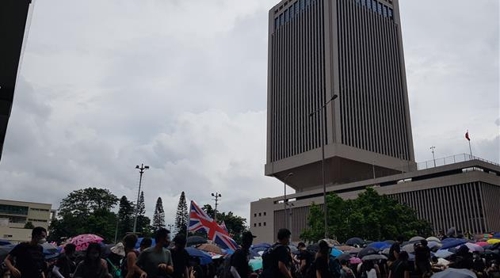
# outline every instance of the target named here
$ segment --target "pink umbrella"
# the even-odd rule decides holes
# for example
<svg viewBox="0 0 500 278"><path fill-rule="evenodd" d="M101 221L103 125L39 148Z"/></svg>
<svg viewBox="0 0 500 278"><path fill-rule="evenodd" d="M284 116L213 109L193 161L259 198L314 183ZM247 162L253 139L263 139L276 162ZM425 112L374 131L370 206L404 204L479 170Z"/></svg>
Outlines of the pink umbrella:
<svg viewBox="0 0 500 278"><path fill-rule="evenodd" d="M103 238L93 234L81 234L71 239L70 243L75 244L76 246L76 251L81 251L86 250L89 244L92 243L99 243L103 241Z"/></svg>
<svg viewBox="0 0 500 278"><path fill-rule="evenodd" d="M481 242L476 242L475 244L482 247L490 245L485 241L479 241Z"/></svg>
<svg viewBox="0 0 500 278"><path fill-rule="evenodd" d="M480 246L476 244L467 242L465 245L468 247L470 252L482 252L484 251L483 247Z"/></svg>
<svg viewBox="0 0 500 278"><path fill-rule="evenodd" d="M362 262L363 261L359 258L357 257L353 257L348 261L352 264L358 264Z"/></svg>

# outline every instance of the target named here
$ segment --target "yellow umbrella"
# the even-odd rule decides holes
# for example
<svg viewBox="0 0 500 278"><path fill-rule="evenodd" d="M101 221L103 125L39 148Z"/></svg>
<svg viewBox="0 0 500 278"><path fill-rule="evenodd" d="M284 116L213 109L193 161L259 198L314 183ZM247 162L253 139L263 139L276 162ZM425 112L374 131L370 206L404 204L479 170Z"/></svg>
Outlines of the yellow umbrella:
<svg viewBox="0 0 500 278"><path fill-rule="evenodd" d="M500 243L500 239L490 239L486 241L488 242L487 243L492 245L498 243Z"/></svg>

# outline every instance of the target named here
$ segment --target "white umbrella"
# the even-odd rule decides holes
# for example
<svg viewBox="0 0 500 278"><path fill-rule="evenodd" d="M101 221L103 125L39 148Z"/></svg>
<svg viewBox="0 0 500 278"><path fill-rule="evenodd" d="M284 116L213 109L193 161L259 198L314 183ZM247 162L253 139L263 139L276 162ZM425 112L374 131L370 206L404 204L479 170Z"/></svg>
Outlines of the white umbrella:
<svg viewBox="0 0 500 278"><path fill-rule="evenodd" d="M435 273L432 277L435 278L477 278L476 274L475 273L471 271L466 269L461 269L449 268L445 270L440 272Z"/></svg>
<svg viewBox="0 0 500 278"><path fill-rule="evenodd" d="M426 240L429 242L439 242L440 244L441 240L439 238L435 237L428 237Z"/></svg>
<svg viewBox="0 0 500 278"><path fill-rule="evenodd" d="M451 252L447 250L443 249L441 249L434 253L434 256L438 258L446 258L454 254L454 253Z"/></svg>
<svg viewBox="0 0 500 278"><path fill-rule="evenodd" d="M469 252L483 252L484 250L484 248L478 245L473 243L468 242L464 244L469 248Z"/></svg>
<svg viewBox="0 0 500 278"><path fill-rule="evenodd" d="M415 252L414 248L414 244L412 243L408 243L410 244L407 244L402 247L401 246L401 251L406 251L408 253L413 253Z"/></svg>
<svg viewBox="0 0 500 278"><path fill-rule="evenodd" d="M415 242L420 241L426 239L420 236L414 236L416 237L412 237L409 241L410 242Z"/></svg>

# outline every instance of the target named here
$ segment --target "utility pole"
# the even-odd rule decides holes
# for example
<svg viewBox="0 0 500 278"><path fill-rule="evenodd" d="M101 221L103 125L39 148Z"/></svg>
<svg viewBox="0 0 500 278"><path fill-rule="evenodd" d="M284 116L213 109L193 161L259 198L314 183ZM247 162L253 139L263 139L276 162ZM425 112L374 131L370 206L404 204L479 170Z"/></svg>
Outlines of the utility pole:
<svg viewBox="0 0 500 278"><path fill-rule="evenodd" d="M434 167L436 167L435 152L434 153L435 146L431 146L430 148L432 152L433 157Z"/></svg>
<svg viewBox="0 0 500 278"><path fill-rule="evenodd" d="M138 208L141 189L142 177L144 173L144 170L149 169L149 166L141 164L141 166L137 165L136 164L136 169L139 169L140 176L138 192L136 205L136 209L135 213L133 229L133 233L136 233L137 221L139 209Z"/></svg>
<svg viewBox="0 0 500 278"><path fill-rule="evenodd" d="M214 200L215 200L214 218L214 220L217 224L217 213L218 199L221 198L221 194L220 194L216 192L217 193L211 193L211 196L215 198Z"/></svg>

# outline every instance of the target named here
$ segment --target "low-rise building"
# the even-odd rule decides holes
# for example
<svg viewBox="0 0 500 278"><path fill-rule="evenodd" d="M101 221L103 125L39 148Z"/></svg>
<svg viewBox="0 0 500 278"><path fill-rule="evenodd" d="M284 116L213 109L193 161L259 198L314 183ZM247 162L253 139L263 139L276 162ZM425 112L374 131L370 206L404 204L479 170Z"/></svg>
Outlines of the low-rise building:
<svg viewBox="0 0 500 278"><path fill-rule="evenodd" d="M446 231L451 227L470 233L481 233L500 230L500 165L482 160L473 156L471 161L469 155L459 155L448 158L444 163L438 163L435 167L432 162L418 165L421 170L338 185L327 185L327 192L333 192L345 199L354 199L364 190L368 187L373 187L381 194L386 194L415 209L419 218L428 220L436 233L442 230ZM300 233L306 228L310 205L313 203L323 205L323 187L287 195L286 199L288 203L286 215L283 196L271 198L264 198L251 203L250 226L252 233L256 235L255 243L276 241L277 230L286 226L292 231L292 241L299 241ZM285 222L285 214L288 218Z"/></svg>
<svg viewBox="0 0 500 278"><path fill-rule="evenodd" d="M40 226L48 229L53 215L52 205L50 204L39 203L10 200L0 200L0 237L15 243L31 240L31 229L24 229L25 225L30 221L35 227Z"/></svg>

